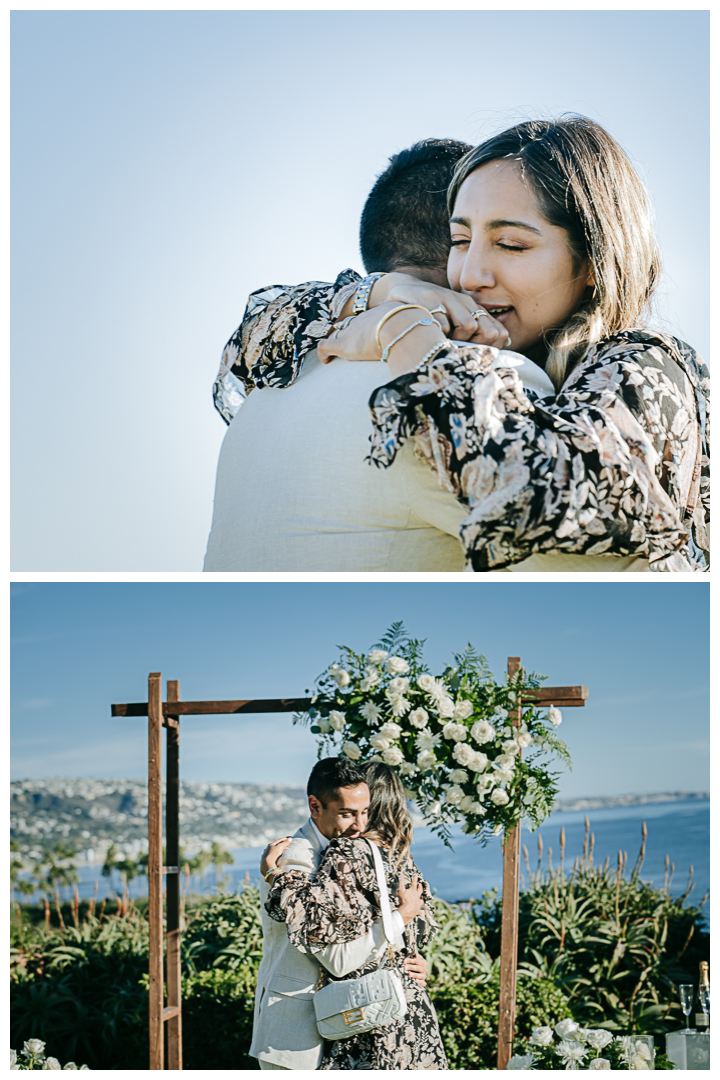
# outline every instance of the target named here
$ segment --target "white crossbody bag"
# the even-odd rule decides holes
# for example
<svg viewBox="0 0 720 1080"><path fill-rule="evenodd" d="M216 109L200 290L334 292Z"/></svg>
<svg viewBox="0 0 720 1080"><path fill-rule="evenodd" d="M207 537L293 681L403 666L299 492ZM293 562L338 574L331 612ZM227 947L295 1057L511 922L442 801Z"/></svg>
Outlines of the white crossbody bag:
<svg viewBox="0 0 720 1080"><path fill-rule="evenodd" d="M385 967L385 957L379 969L355 979L331 982L315 991L314 1006L319 1034L327 1040L341 1040L389 1024L403 1017L407 1011L407 1002L391 944L395 935L384 867L379 849L372 841L368 840L372 851L380 895L383 928L388 942L386 955L390 964ZM325 972L322 968L317 987L321 987Z"/></svg>

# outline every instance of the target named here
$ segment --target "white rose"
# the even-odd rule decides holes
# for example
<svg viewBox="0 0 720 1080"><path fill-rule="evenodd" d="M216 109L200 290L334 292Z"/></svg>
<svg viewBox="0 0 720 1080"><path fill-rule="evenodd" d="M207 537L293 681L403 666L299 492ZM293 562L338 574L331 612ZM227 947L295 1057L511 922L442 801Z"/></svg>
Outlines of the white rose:
<svg viewBox="0 0 720 1080"><path fill-rule="evenodd" d="M419 770L416 764L404 760L400 763L399 768L400 774L404 776L414 776Z"/></svg>
<svg viewBox="0 0 720 1080"><path fill-rule="evenodd" d="M515 739L511 739L503 742L502 745L503 753L509 755L514 756L519 753L519 745Z"/></svg>
<svg viewBox="0 0 720 1080"><path fill-rule="evenodd" d="M355 742L349 741L345 741L342 748L345 755L349 758L354 761L360 760L362 756L362 752L359 746Z"/></svg>
<svg viewBox="0 0 720 1080"><path fill-rule="evenodd" d="M446 791L445 795L447 802L453 805L459 805L465 796L465 793L462 787L458 785L452 785Z"/></svg>
<svg viewBox="0 0 720 1080"><path fill-rule="evenodd" d="M451 698L447 697L443 697L437 701L437 711L439 716L445 719L453 717L455 705Z"/></svg>
<svg viewBox="0 0 720 1080"><path fill-rule="evenodd" d="M450 772L449 777L449 781L454 784L465 784L469 779L469 774L463 769L455 769Z"/></svg>
<svg viewBox="0 0 720 1080"><path fill-rule="evenodd" d="M399 747L395 746L392 746L385 750L382 756L385 763L390 766L397 766L401 764L403 760L403 754Z"/></svg>
<svg viewBox="0 0 720 1080"><path fill-rule="evenodd" d="M640 1055L634 1055L630 1061L630 1068L634 1070L648 1070L650 1067L646 1059L645 1059Z"/></svg>
<svg viewBox="0 0 720 1080"><path fill-rule="evenodd" d="M370 691L380 683L381 678L379 670L373 666L369 666L364 669L364 677L360 683L360 689L364 692Z"/></svg>
<svg viewBox="0 0 720 1080"><path fill-rule="evenodd" d="M524 732L520 732L516 737L516 741L521 748L526 748L530 746L533 742L533 738L528 731Z"/></svg>
<svg viewBox="0 0 720 1080"><path fill-rule="evenodd" d="M380 734L376 734L369 737L368 741L375 750L382 751L388 750L391 744L391 740Z"/></svg>
<svg viewBox="0 0 720 1080"><path fill-rule="evenodd" d="M509 797L505 791L501 788L497 788L491 793L490 798L493 803L498 806L502 806L509 803Z"/></svg>
<svg viewBox="0 0 720 1080"><path fill-rule="evenodd" d="M64 1066L64 1070L77 1070L77 1065L73 1062L69 1062ZM81 1068L87 1068L87 1066L81 1066Z"/></svg>
<svg viewBox="0 0 720 1080"><path fill-rule="evenodd" d="M479 776L477 780L477 790L485 793L494 787L497 779L491 775Z"/></svg>
<svg viewBox="0 0 720 1080"><path fill-rule="evenodd" d="M320 717L317 721L317 725L322 733L325 734L329 733L331 729L330 721L328 717Z"/></svg>
<svg viewBox="0 0 720 1080"><path fill-rule="evenodd" d="M469 811L477 816L483 816L487 813L486 809L480 801L474 800L470 807Z"/></svg>
<svg viewBox="0 0 720 1080"><path fill-rule="evenodd" d="M416 682L419 689L427 693L431 693L435 686L435 680L430 674L422 674L417 678Z"/></svg>
<svg viewBox="0 0 720 1080"><path fill-rule="evenodd" d="M442 741L442 736L439 734L433 734L428 730L423 730L417 735L415 745L418 750L430 750L439 745Z"/></svg>
<svg viewBox="0 0 720 1080"><path fill-rule="evenodd" d="M402 677L396 677L391 680L389 684L389 688L398 695L406 693L409 689L410 685L410 680Z"/></svg>
<svg viewBox="0 0 720 1080"><path fill-rule="evenodd" d="M391 675L400 675L406 673L409 669L409 663L404 659L397 656L392 656L387 659L386 664L386 668Z"/></svg>
<svg viewBox="0 0 720 1080"><path fill-rule="evenodd" d="M475 752L469 744L461 742L457 742L453 748L452 757L461 765L471 768Z"/></svg>
<svg viewBox="0 0 720 1080"><path fill-rule="evenodd" d="M376 726L382 714L380 708L373 702L366 702L361 707L359 711L360 715L364 717L370 726Z"/></svg>
<svg viewBox="0 0 720 1080"><path fill-rule="evenodd" d="M371 665L379 665L387 659L387 652L379 649L375 649L370 651L367 657L368 663Z"/></svg>
<svg viewBox="0 0 720 1080"><path fill-rule="evenodd" d="M613 1037L611 1033L604 1029L592 1029L585 1032L586 1043L594 1049L602 1049L611 1042Z"/></svg>
<svg viewBox="0 0 720 1080"><path fill-rule="evenodd" d="M588 1070L609 1070L612 1068L609 1060L602 1058L596 1058L591 1060L588 1066Z"/></svg>
<svg viewBox="0 0 720 1080"><path fill-rule="evenodd" d="M513 1055L509 1060L506 1066L506 1070L531 1070L535 1060L533 1053L528 1055Z"/></svg>
<svg viewBox="0 0 720 1080"><path fill-rule="evenodd" d="M464 720L469 718L473 712L473 705L470 701L464 700L460 700L456 702L454 712L454 719L459 720Z"/></svg>
<svg viewBox="0 0 720 1080"><path fill-rule="evenodd" d="M646 1043L638 1040L635 1045L634 1050L635 1054L649 1061L652 1055L649 1048Z"/></svg>
<svg viewBox="0 0 720 1080"><path fill-rule="evenodd" d="M386 722L381 726L379 734L387 738L393 740L398 739L402 733L402 728L397 724L393 722Z"/></svg>
<svg viewBox="0 0 720 1080"><path fill-rule="evenodd" d="M45 1047L45 1042L38 1039L29 1039L24 1042L23 1050L25 1051L27 1055L33 1055L37 1056L43 1052Z"/></svg>
<svg viewBox="0 0 720 1080"><path fill-rule="evenodd" d="M483 753L479 751L472 751L473 756L471 760L468 764L471 770L476 773L482 773L486 768L488 761L487 756Z"/></svg>
<svg viewBox="0 0 720 1080"><path fill-rule="evenodd" d="M473 796L468 795L464 795L459 804L460 809L464 812L468 812L472 806L474 802Z"/></svg>
<svg viewBox="0 0 720 1080"><path fill-rule="evenodd" d="M429 717L425 709L419 708L410 712L408 716L409 721L415 728L422 728L427 725Z"/></svg>
<svg viewBox="0 0 720 1080"><path fill-rule="evenodd" d="M345 714L335 710L330 712L329 719L330 726L337 731L341 731L345 725Z"/></svg>
<svg viewBox="0 0 720 1080"><path fill-rule="evenodd" d="M417 764L420 770L426 771L432 768L436 764L437 760L434 753L430 749L426 750L422 750L417 757Z"/></svg>
<svg viewBox="0 0 720 1080"><path fill-rule="evenodd" d="M61 1070L62 1067L58 1059L52 1057L48 1057L44 1062L42 1066L43 1070Z"/></svg>
<svg viewBox="0 0 720 1080"><path fill-rule="evenodd" d="M570 1018L567 1018L555 1025L555 1033L562 1039L571 1034L579 1030L579 1025Z"/></svg>
<svg viewBox="0 0 720 1080"><path fill-rule="evenodd" d="M462 724L451 721L443 726L443 735L446 740L459 742L467 740L467 730Z"/></svg>
<svg viewBox="0 0 720 1080"><path fill-rule="evenodd" d="M557 728L562 722L562 715L560 710L553 705L551 705L548 710L547 718L552 725Z"/></svg>
<svg viewBox="0 0 720 1080"><path fill-rule="evenodd" d="M553 1034L552 1029L548 1026L542 1026L534 1029L530 1037L529 1042L535 1045L542 1046L551 1045L553 1042Z"/></svg>
<svg viewBox="0 0 720 1080"><path fill-rule="evenodd" d="M495 738L495 730L491 724L484 720L480 720L475 722L471 729L471 733L472 737L477 743L481 745L490 741Z"/></svg>

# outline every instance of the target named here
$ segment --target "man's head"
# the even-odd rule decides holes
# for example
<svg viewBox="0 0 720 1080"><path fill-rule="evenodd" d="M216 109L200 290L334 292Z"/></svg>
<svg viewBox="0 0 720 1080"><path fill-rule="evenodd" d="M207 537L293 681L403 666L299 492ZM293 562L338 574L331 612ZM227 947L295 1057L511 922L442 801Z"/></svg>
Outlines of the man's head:
<svg viewBox="0 0 720 1080"><path fill-rule="evenodd" d="M403 271L447 287L446 267L450 244L446 193L457 162L472 146L450 139L426 139L391 157L389 165L376 181L364 206L360 227L360 249L366 272L383 271Z"/></svg>
<svg viewBox="0 0 720 1080"><path fill-rule="evenodd" d="M311 772L307 787L308 800L311 816L320 833L328 839L343 835L349 837L357 837L364 831L369 809L370 793L362 771L346 757L333 757L319 760Z"/></svg>

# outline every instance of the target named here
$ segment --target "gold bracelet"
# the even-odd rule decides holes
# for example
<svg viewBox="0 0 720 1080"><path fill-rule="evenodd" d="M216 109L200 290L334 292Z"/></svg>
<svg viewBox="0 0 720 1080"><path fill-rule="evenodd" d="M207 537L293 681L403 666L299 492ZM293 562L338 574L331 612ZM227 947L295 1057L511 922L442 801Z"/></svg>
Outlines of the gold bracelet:
<svg viewBox="0 0 720 1080"><path fill-rule="evenodd" d="M431 315L430 310L421 305L408 304L404 304L385 314L379 321L376 327L376 342L378 351L382 353L383 347L380 341L379 334L380 330L389 319L401 311L411 309L419 309L424 311Z"/></svg>
<svg viewBox="0 0 720 1080"><path fill-rule="evenodd" d="M422 325L427 326L434 324L441 329L440 325L436 319L431 317L417 320L407 327L389 343L383 350L380 360L383 362L387 361L389 353L392 347L417 327Z"/></svg>

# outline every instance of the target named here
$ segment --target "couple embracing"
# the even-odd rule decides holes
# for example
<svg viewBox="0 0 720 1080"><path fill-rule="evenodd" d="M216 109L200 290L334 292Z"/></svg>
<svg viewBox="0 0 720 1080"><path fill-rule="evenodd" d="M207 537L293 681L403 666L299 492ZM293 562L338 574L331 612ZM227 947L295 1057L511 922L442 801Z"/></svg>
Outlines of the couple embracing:
<svg viewBox="0 0 720 1080"><path fill-rule="evenodd" d="M418 951L432 939L436 930L429 890L411 856L412 826L402 785L394 771L380 762L361 767L342 757L319 760L310 775L307 786L310 820L292 837L272 842L263 854L261 893L264 954L258 973L251 1056L258 1057L260 1069L323 1070L340 1069L385 1070L396 1069L435 1070L448 1068L435 1012L425 989L427 964ZM378 1024L367 1029L376 1015Z"/></svg>

